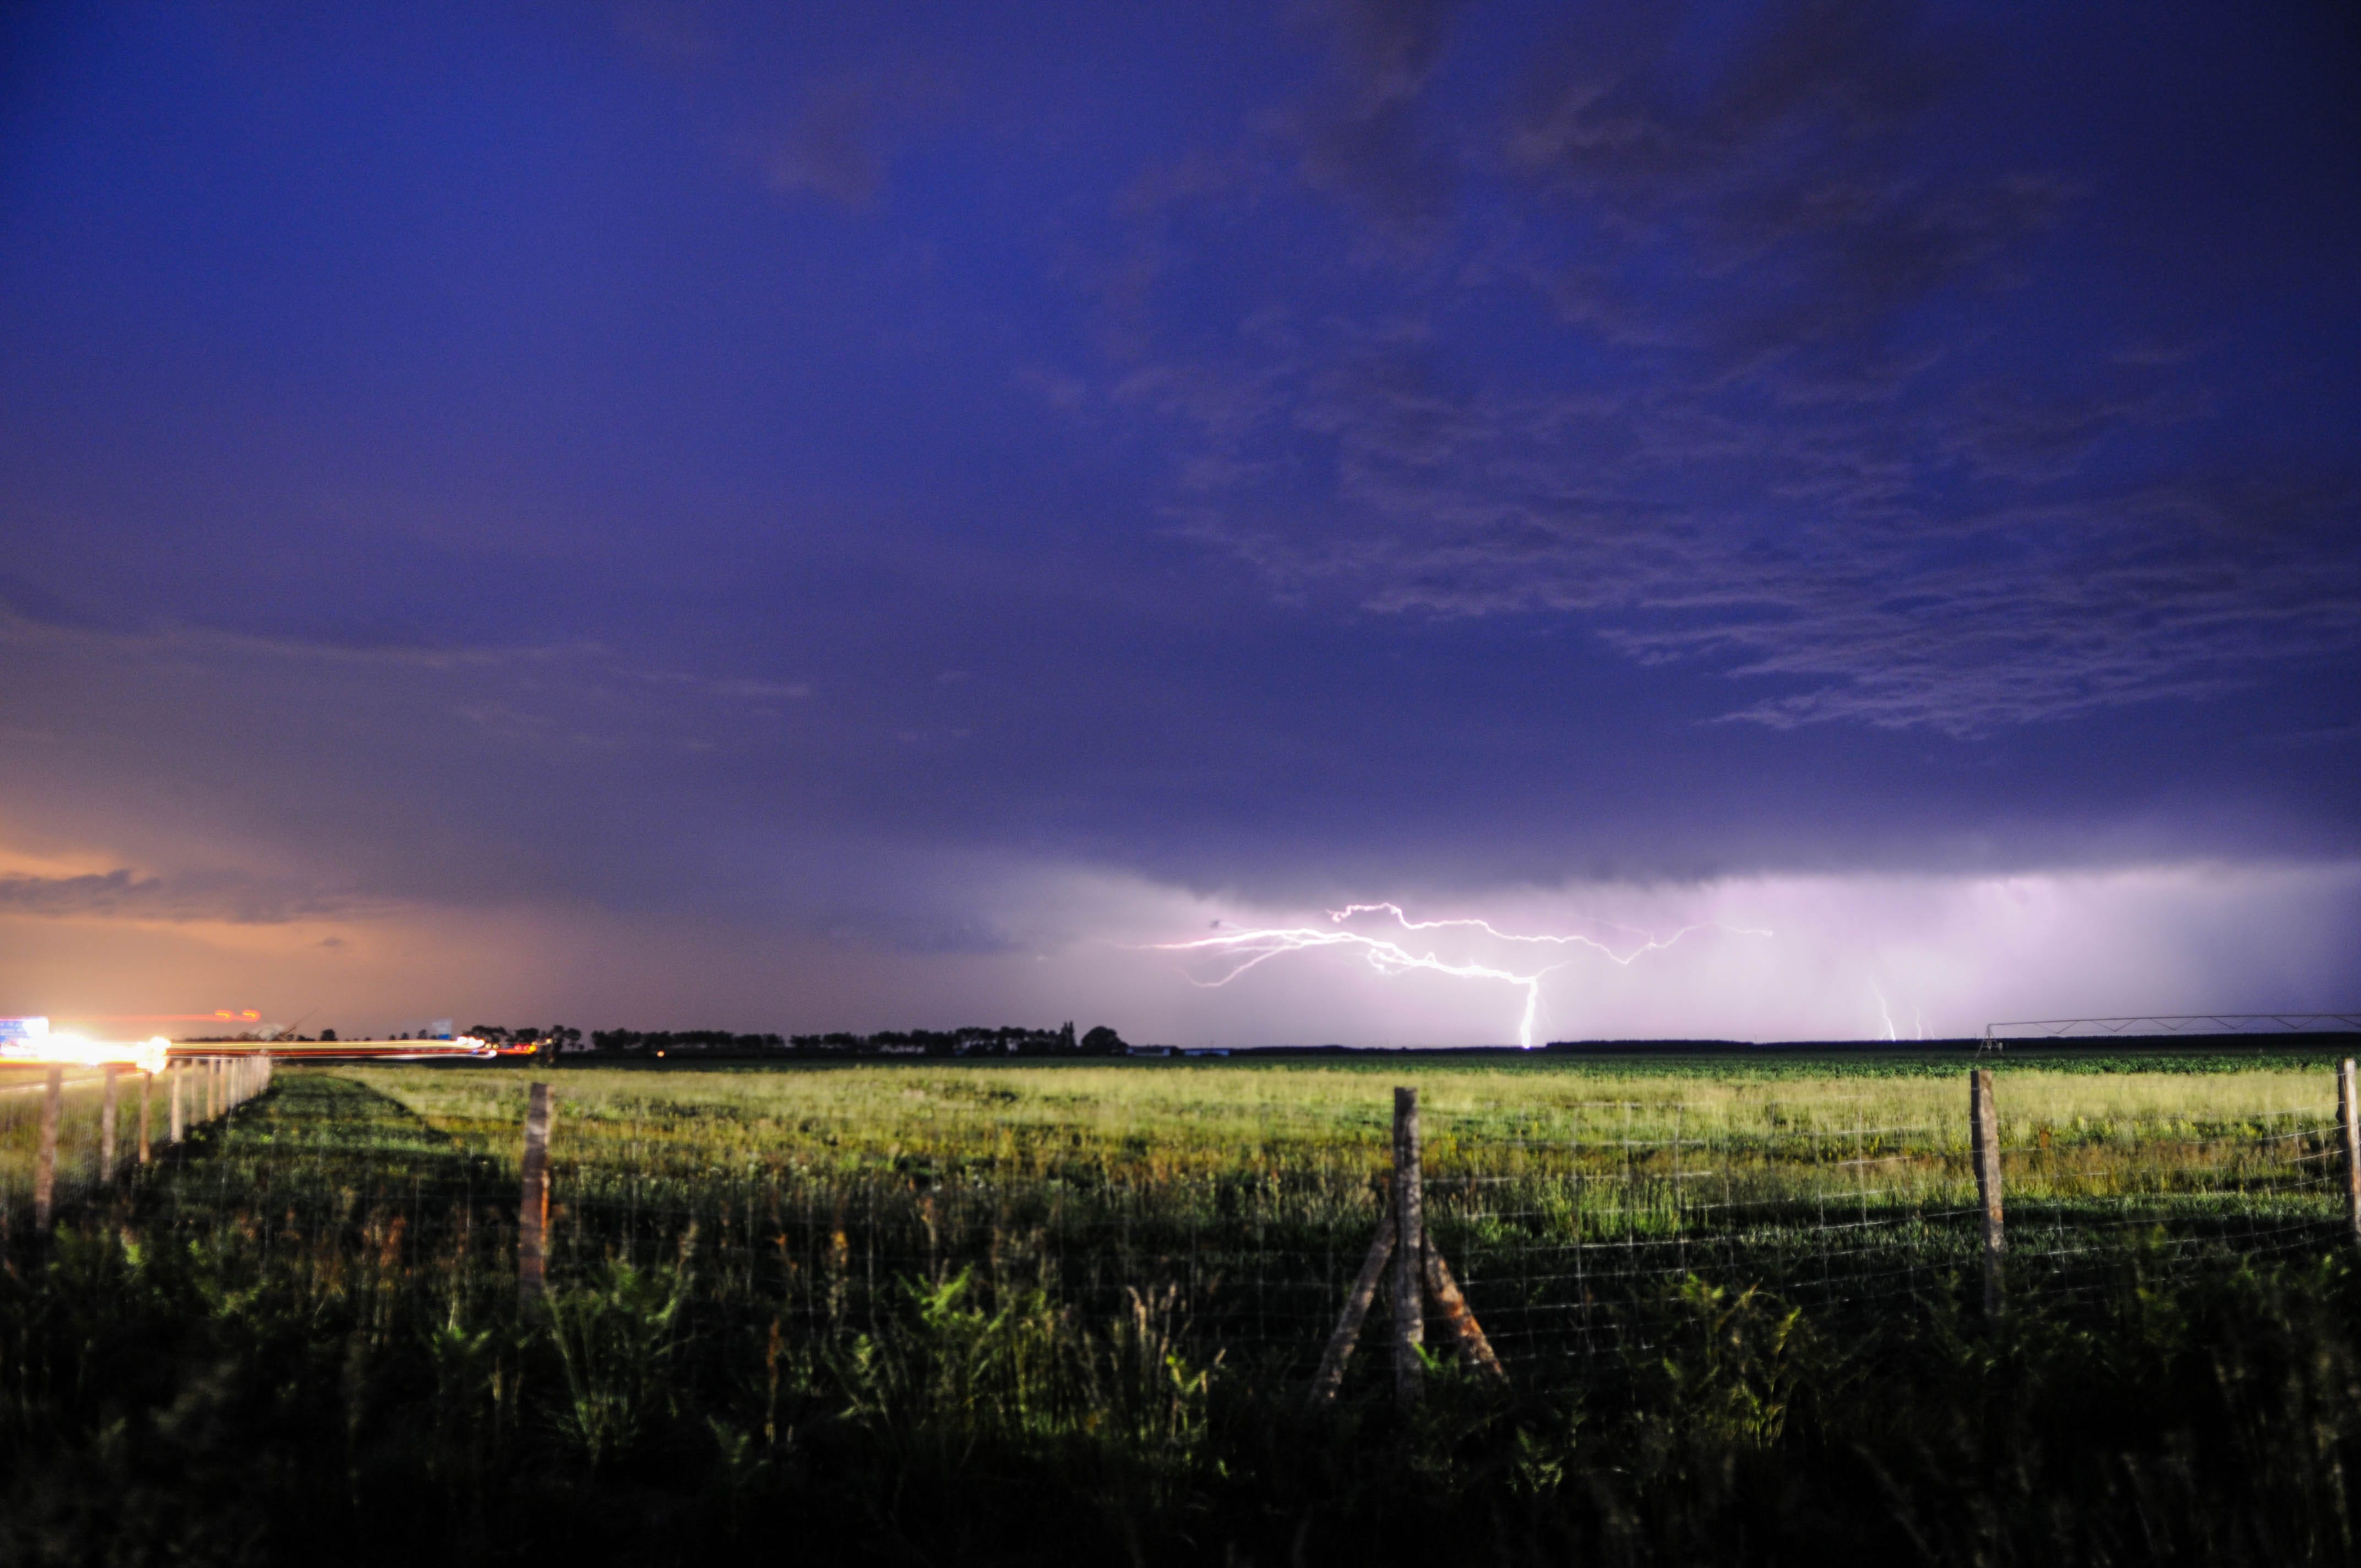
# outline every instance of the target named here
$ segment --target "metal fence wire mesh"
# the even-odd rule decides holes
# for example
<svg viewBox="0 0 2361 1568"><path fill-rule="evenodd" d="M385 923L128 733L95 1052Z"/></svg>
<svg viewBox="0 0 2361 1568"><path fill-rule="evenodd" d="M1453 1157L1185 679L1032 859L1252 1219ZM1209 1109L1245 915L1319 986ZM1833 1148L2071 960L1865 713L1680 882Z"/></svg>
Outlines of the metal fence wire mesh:
<svg viewBox="0 0 2361 1568"><path fill-rule="evenodd" d="M1279 1137L1195 1160L1038 1129L972 1147L847 1146L825 1120L764 1125L759 1136L721 1136L675 1097L569 1102L561 1074L550 1157L549 1282L560 1294L629 1266L682 1278L686 1321L768 1321L811 1341L869 1333L955 1280L984 1304L1033 1295L1092 1321L1156 1305L1196 1360L1308 1384L1389 1199L1388 1107L1323 1112L1316 1137ZM1423 1113L1425 1223L1511 1378L1529 1387L1613 1378L1643 1361L1685 1288L1761 1289L1841 1332L1931 1305L1966 1310L1975 1299L1983 1238L1961 1085L1959 1113L1896 1122L1889 1098L1814 1094L1806 1104L1692 1105L1677 1098L1552 1106L1545 1113L1432 1105ZM341 1277L401 1276L404 1289L514 1291L523 1082L488 1083L475 1110L425 1122L379 1093L324 1073L302 1073L230 1121L226 1135L181 1165L155 1221ZM2175 1113L2002 1126L2009 1298L2065 1303L2113 1287L2127 1269L2172 1269L2207 1256L2285 1257L2350 1245L2340 1127L2331 1116L2277 1112L2207 1119ZM95 1194L96 1083L69 1086L59 1172L60 1214ZM0 1092L0 1176L12 1227L25 1224L27 1131L40 1093ZM1375 1377L1387 1313L1381 1291L1353 1376Z"/></svg>
<svg viewBox="0 0 2361 1568"><path fill-rule="evenodd" d="M1117 1312L1135 1291L1176 1304L1200 1352L1308 1379L1367 1252L1388 1194L1383 1126L1321 1153L1243 1170L1164 1173L1133 1180L1075 1169L1013 1180L993 1168L844 1170L796 1157L741 1169L669 1167L664 1135L626 1135L627 1159L602 1159L598 1132L561 1124L555 1143L552 1263L559 1279L618 1258L648 1267L691 1259L714 1296L770 1307L803 1333L862 1332L912 1288L969 1272L993 1291L1036 1290L1086 1315ZM1869 1325L1914 1300L1960 1299L1980 1268L1983 1234L1964 1125L1693 1124L1679 1106L1587 1106L1574 1136L1533 1137L1500 1118L1428 1114L1425 1134L1425 1221L1492 1343L1520 1382L1607 1376L1649 1350L1650 1328L1688 1280L1768 1290L1827 1323ZM2280 1113L2210 1125L2178 1118L2056 1132L2003 1147L2011 1290L2059 1299L2096 1291L2127 1265L2154 1269L2204 1252L2269 1257L2333 1246L2345 1234L2341 1152L2334 1122Z"/></svg>
<svg viewBox="0 0 2361 1568"><path fill-rule="evenodd" d="M273 1078L269 1057L179 1058L162 1074L91 1067L0 1069L0 1239L39 1229L44 1187L52 1218L87 1209L107 1188L192 1130L215 1123L268 1091Z"/></svg>

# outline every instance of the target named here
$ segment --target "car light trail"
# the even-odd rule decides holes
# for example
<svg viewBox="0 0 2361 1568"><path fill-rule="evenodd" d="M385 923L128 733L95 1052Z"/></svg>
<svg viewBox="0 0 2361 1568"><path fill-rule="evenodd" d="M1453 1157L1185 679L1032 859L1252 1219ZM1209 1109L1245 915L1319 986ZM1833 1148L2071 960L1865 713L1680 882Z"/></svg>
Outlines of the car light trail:
<svg viewBox="0 0 2361 1568"><path fill-rule="evenodd" d="M167 1062L170 1043L159 1036L137 1042L94 1041L74 1034L44 1031L22 1037L0 1039L0 1066L97 1068L108 1066L128 1066L144 1072L162 1072Z"/></svg>

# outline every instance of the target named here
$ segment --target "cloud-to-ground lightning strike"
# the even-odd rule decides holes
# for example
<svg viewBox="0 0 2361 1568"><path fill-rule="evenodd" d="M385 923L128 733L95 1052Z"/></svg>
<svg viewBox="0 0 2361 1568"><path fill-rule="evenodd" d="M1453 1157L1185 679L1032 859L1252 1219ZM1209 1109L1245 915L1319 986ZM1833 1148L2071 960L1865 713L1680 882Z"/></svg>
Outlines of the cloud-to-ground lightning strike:
<svg viewBox="0 0 2361 1568"><path fill-rule="evenodd" d="M1337 928L1309 927L1240 929L1191 941L1148 945L1154 950L1217 954L1240 960L1213 980L1190 980L1206 990L1221 987L1272 958L1290 952L1317 948L1356 948L1378 973L1390 976L1422 970L1461 979L1499 981L1522 988L1526 1001L1519 1026L1519 1045L1531 1049L1543 979L1559 966L1552 964L1528 974L1473 962L1453 963L1432 952L1421 956L1395 942L1341 928L1345 922L1359 915L1388 914L1406 931L1468 928L1506 942L1586 947L1625 967L1645 952L1664 949L1696 930L1717 929L1741 935L1770 937L1772 932L1709 922L1688 925L1663 938L1605 920L1597 923L1643 937L1644 940L1622 953L1608 943L1584 935L1527 935L1501 931L1485 919L1469 917L1413 921L1398 904L1353 904L1326 913Z"/></svg>

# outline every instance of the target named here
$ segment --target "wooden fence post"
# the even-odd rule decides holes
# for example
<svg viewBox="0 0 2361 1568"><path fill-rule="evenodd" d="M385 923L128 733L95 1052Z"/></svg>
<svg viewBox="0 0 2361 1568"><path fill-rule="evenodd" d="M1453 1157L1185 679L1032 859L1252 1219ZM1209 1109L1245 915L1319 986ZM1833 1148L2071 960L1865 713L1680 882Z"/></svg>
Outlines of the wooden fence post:
<svg viewBox="0 0 2361 1568"><path fill-rule="evenodd" d="M185 1084L188 1074L187 1064L183 1063L180 1070L170 1073L170 1087L169 1129L169 1143L177 1145L183 1141L186 1132Z"/></svg>
<svg viewBox="0 0 2361 1568"><path fill-rule="evenodd" d="M1984 1310L1988 1318L1997 1318L2004 1310L2004 1270L2003 1190L1998 1124L1990 1069L1972 1069L1971 1076L1971 1145L1982 1217Z"/></svg>
<svg viewBox="0 0 2361 1568"><path fill-rule="evenodd" d="M141 1075L137 1147L137 1165L144 1167L149 1164L151 1159L150 1131L150 1098L155 1074L144 1070Z"/></svg>
<svg viewBox="0 0 2361 1568"><path fill-rule="evenodd" d="M1443 1255L1430 1234L1424 1246L1424 1274L1427 1297L1432 1299L1448 1333L1459 1345L1464 1360L1497 1382L1505 1384L1508 1376Z"/></svg>
<svg viewBox="0 0 2361 1568"><path fill-rule="evenodd" d="M1330 1402L1340 1389L1346 1364L1355 1348L1360 1329L1395 1250L1396 1212L1390 1190L1360 1272L1347 1296L1345 1308L1325 1350L1312 1384L1312 1403L1315 1406Z"/></svg>
<svg viewBox="0 0 2361 1568"><path fill-rule="evenodd" d="M1396 1088L1393 1135L1395 1225L1393 1298L1394 1373L1397 1399L1405 1404L1417 1402L1422 1395L1423 1277L1424 1245L1420 1118L1416 1088Z"/></svg>
<svg viewBox="0 0 2361 1568"><path fill-rule="evenodd" d="M544 1082L532 1083L525 1120L519 1236L519 1287L521 1310L530 1312L538 1307L545 1293L545 1238L550 1190L547 1148L554 1115L550 1089Z"/></svg>
<svg viewBox="0 0 2361 1568"><path fill-rule="evenodd" d="M34 1223L37 1234L47 1234L51 1227L54 1211L55 1183L58 1146L62 1109L62 1069L53 1067L48 1071L38 1130L34 1190Z"/></svg>
<svg viewBox="0 0 2361 1568"><path fill-rule="evenodd" d="M1345 1365L1389 1261L1392 1263L1396 1392L1400 1403L1415 1403L1422 1395L1424 1318L1430 1301L1464 1363L1504 1386L1509 1378L1448 1266L1423 1223L1422 1136L1415 1088L1396 1089L1392 1179L1371 1244L1312 1381L1310 1403L1314 1409L1332 1401L1341 1387Z"/></svg>
<svg viewBox="0 0 2361 1568"><path fill-rule="evenodd" d="M2361 1094L2356 1094L2356 1064L2354 1058L2345 1058L2340 1065L2338 1075L2338 1114L2343 1147L2349 1223L2356 1244L2361 1244Z"/></svg>
<svg viewBox="0 0 2361 1568"><path fill-rule="evenodd" d="M111 1184L116 1167L115 1161L118 1099L118 1066L110 1062L102 1066L103 1084L99 1161L100 1181Z"/></svg>

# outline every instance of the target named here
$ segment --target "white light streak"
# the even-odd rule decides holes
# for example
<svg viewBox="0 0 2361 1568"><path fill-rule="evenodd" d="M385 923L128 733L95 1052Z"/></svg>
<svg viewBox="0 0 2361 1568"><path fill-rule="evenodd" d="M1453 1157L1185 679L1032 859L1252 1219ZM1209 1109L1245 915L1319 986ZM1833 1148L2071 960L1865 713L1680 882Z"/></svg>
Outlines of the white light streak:
<svg viewBox="0 0 2361 1568"><path fill-rule="evenodd" d="M52 1032L35 1038L0 1042L0 1065L78 1067L128 1066L144 1072L157 1073L164 1071L170 1042L159 1036L141 1042L94 1042L75 1035Z"/></svg>

